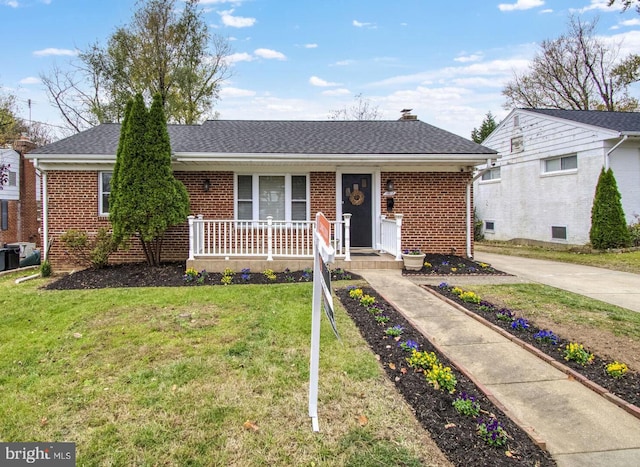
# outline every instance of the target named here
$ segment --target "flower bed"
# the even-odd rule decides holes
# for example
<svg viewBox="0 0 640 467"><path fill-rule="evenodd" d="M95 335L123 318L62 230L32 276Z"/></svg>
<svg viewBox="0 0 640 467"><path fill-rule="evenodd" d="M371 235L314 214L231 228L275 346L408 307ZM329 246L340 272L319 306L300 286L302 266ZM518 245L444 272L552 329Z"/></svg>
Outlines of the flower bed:
<svg viewBox="0 0 640 467"><path fill-rule="evenodd" d="M640 408L640 375L635 371L631 371L624 362L608 361L588 351L588 342L583 343L571 342L554 333L552 329L540 329L528 321L526 316L519 316L518 312L505 308L500 308L479 298L473 302L464 299L464 291L458 287L453 287L445 283L436 286L424 286L453 301L514 336L539 350L629 403Z"/></svg>
<svg viewBox="0 0 640 467"><path fill-rule="evenodd" d="M378 356L389 378L413 409L418 419L452 463L459 466L480 465L503 466L511 465L534 466L550 466L555 464L548 453L536 445L530 437L487 399L468 378L461 373L443 356L438 354L437 349L398 312L372 289L363 287L359 289L347 288L336 290L336 294L374 353ZM477 415L473 409L477 403L478 409ZM467 405L471 406L467 415Z"/></svg>
<svg viewBox="0 0 640 467"><path fill-rule="evenodd" d="M478 274L483 275L505 275L505 273L497 270L485 263L478 262L458 256L453 255L433 254L427 253L423 261L423 267L419 270L415 271L403 269L403 275L474 275Z"/></svg>

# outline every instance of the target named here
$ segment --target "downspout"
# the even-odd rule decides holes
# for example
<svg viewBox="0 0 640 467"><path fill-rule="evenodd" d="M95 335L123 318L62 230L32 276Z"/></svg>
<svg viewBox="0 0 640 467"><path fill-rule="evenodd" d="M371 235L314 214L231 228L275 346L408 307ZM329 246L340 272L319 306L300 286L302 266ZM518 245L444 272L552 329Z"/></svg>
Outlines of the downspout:
<svg viewBox="0 0 640 467"><path fill-rule="evenodd" d="M617 143L605 154L604 161L604 167L605 171L609 169L609 162L610 154L614 151L622 144L628 139L629 135L625 134L618 143Z"/></svg>
<svg viewBox="0 0 640 467"><path fill-rule="evenodd" d="M41 257L43 262L47 260L49 251L48 244L48 212L47 179L47 172L41 169L38 163L38 159L34 158L33 162L35 169L40 171L41 177L42 201L42 250Z"/></svg>
<svg viewBox="0 0 640 467"><path fill-rule="evenodd" d="M495 167L492 164L492 159L487 159L486 167L482 169L467 183L466 190L466 223L467 227L466 232L466 252L467 258L471 259L473 258L471 245L471 241L473 229L473 225L471 217L471 191L473 183L485 173Z"/></svg>

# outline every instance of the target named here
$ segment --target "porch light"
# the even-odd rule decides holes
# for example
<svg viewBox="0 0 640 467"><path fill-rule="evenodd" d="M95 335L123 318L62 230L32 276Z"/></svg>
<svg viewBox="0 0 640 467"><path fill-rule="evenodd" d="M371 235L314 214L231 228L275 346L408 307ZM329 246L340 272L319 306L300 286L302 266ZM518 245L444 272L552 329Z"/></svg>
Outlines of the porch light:
<svg viewBox="0 0 640 467"><path fill-rule="evenodd" d="M210 179L206 178L208 179L204 179L203 184L203 189L206 193L207 192L210 190L211 184Z"/></svg>
<svg viewBox="0 0 640 467"><path fill-rule="evenodd" d="M388 179L386 183L386 191L389 192L393 192L394 190L394 185L393 180L389 179Z"/></svg>
<svg viewBox="0 0 640 467"><path fill-rule="evenodd" d="M386 206L387 212L393 212L394 204L394 198L395 194L393 180L388 179L386 183L386 190L383 196L386 198Z"/></svg>

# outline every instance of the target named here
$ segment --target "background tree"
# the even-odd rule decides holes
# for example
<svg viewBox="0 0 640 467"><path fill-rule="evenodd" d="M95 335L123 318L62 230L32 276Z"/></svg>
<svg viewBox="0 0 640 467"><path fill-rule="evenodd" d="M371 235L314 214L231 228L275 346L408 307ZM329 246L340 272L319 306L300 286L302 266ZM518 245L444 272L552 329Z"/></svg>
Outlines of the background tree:
<svg viewBox="0 0 640 467"><path fill-rule="evenodd" d="M621 196L619 192L615 178L611 169L605 170L603 167L599 177L592 209L591 218L590 240L593 247L602 250L612 248L628 247L630 243L629 231L625 221L624 213L621 202Z"/></svg>
<svg viewBox="0 0 640 467"><path fill-rule="evenodd" d="M19 117L18 99L15 95L8 93L0 93L0 146L9 145L23 136L27 136L30 140L38 145L43 145L52 142L53 138L51 130L43 124L36 122L29 122Z"/></svg>
<svg viewBox="0 0 640 467"><path fill-rule="evenodd" d="M609 46L595 36L596 21L592 23L584 23L578 18L571 16L569 23L569 31L556 39L543 41L528 71L522 74L514 73L513 80L506 85L502 92L506 99L505 108L522 107L583 110L619 110L634 111L638 106L638 99L629 96L628 88L631 83L638 81L638 67L640 63L640 57L634 53L621 60L616 59L620 48Z"/></svg>
<svg viewBox="0 0 640 467"><path fill-rule="evenodd" d="M41 77L50 100L58 109L67 125L76 132L103 122L119 122L123 119L126 102L139 92L148 102L154 94L159 94L168 120L173 123L194 124L207 117L219 95L219 87L230 75L227 59L231 52L228 40L210 33L197 0L185 0L181 13L177 11L178 0L138 0L135 13L130 23L117 29L109 38L105 47L97 43L80 52L77 59L65 70L55 67Z"/></svg>
<svg viewBox="0 0 640 467"><path fill-rule="evenodd" d="M474 128L471 133L471 139L475 142L479 144L488 136L498 126L491 112L489 111L482 122L480 128Z"/></svg>
<svg viewBox="0 0 640 467"><path fill-rule="evenodd" d="M336 110L331 110L328 117L329 120L357 120L361 121L368 120L379 120L382 118L379 106L373 105L370 99L364 98L362 92L354 96L355 102L351 106Z"/></svg>
<svg viewBox="0 0 640 467"><path fill-rule="evenodd" d="M631 7L635 2L636 6L636 10L640 13L640 0L609 0L608 2L608 6L611 6L615 4L619 4L623 6L623 11L625 11Z"/></svg>
<svg viewBox="0 0 640 467"><path fill-rule="evenodd" d="M161 261L161 253L163 240L166 230L185 221L189 213L189 200L187 191L183 184L174 178L171 166L171 149L161 97L158 93L154 97L151 109L147 112L142 95L138 93L132 103L126 107L126 113L122 127L112 181L110 203L110 218L113 228L113 239L120 243L125 243L133 236L140 240L147 262L151 266L159 265Z"/></svg>

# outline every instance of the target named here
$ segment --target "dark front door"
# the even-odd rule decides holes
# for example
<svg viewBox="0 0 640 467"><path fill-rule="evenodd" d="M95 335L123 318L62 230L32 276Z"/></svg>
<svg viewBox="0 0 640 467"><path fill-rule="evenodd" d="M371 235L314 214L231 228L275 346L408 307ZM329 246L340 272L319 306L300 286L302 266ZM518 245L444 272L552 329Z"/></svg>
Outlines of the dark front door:
<svg viewBox="0 0 640 467"><path fill-rule="evenodd" d="M372 205L371 174L342 174L342 208L343 213L351 213L350 243L352 247L361 247L372 248Z"/></svg>

